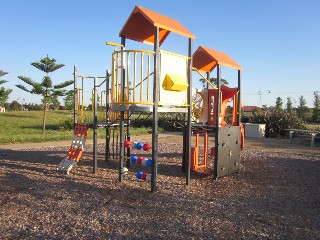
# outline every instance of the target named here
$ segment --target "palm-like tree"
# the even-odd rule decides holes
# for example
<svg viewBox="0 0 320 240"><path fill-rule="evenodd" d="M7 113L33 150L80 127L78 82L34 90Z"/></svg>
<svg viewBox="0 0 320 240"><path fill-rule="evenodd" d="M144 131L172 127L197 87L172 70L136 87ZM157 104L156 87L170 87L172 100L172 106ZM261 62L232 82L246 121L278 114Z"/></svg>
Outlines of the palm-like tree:
<svg viewBox="0 0 320 240"><path fill-rule="evenodd" d="M39 62L35 62L31 63L31 65L42 71L46 73L46 74L40 83L33 81L31 78L23 76L18 76L18 78L24 82L32 87L29 91L25 86L19 84L15 86L21 89L32 94L40 95L43 97L42 101L44 104L44 109L42 133L43 134L45 133L46 121L46 115L48 103L49 99L55 96L63 96L66 94L66 90L62 89L70 85L75 81L71 80L67 81L57 85L53 85L51 78L49 74L63 67L65 64L57 64L55 58L49 58L48 55L46 57L41 59Z"/></svg>
<svg viewBox="0 0 320 240"><path fill-rule="evenodd" d="M9 95L12 91L12 89L7 89L3 87L0 87L0 105L5 103L7 100L9 96ZM5 75L9 73L7 72L3 72L5 71L0 70L0 77L4 76ZM1 85L7 82L6 80L0 80L0 85Z"/></svg>

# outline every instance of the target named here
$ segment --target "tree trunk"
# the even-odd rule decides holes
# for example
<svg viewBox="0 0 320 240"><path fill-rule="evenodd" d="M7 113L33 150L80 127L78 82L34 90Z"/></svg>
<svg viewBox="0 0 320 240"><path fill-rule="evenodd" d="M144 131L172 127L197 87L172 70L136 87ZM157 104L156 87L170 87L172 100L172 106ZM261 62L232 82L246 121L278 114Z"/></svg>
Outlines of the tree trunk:
<svg viewBox="0 0 320 240"><path fill-rule="evenodd" d="M46 134L45 133L46 124L46 120L47 106L47 102L45 98L44 103L44 107L43 122L42 135Z"/></svg>

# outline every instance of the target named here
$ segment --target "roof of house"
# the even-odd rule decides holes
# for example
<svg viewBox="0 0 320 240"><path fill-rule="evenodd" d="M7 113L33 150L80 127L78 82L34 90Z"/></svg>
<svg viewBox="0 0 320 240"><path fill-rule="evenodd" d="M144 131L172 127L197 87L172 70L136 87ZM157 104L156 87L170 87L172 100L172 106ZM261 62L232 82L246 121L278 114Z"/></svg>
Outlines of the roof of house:
<svg viewBox="0 0 320 240"><path fill-rule="evenodd" d="M159 40L160 44L162 44L171 31L172 32L193 39L196 37L181 24L177 21L173 19L168 17L144 8L139 6L135 6L135 7L121 30L118 36L124 36L129 39L143 43L154 44L154 27L159 27Z"/></svg>
<svg viewBox="0 0 320 240"><path fill-rule="evenodd" d="M258 107L254 106L243 106L242 109L244 111L253 111Z"/></svg>

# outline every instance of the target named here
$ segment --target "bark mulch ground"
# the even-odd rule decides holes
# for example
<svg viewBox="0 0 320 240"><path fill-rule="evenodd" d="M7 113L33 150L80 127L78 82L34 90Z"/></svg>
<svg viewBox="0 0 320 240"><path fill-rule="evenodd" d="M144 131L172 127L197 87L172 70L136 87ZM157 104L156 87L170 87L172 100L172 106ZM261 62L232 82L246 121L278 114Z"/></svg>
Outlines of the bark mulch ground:
<svg viewBox="0 0 320 240"><path fill-rule="evenodd" d="M298 148L291 146L277 144L265 143L261 144L256 140L249 140L247 147L242 153L240 173L212 181L212 168L199 172L192 172L191 184L186 187L184 174L181 170L182 144L169 137L159 143L159 162L158 191L150 194L150 185L137 180L133 174L142 168L134 165L122 183L118 182L118 166L116 161L104 161L104 143L99 144L99 168L97 174L92 175L92 145L87 146L85 157L69 175L55 169L66 153L67 147L51 147L15 149L0 149L0 239L7 239L320 239L320 154L319 147L310 150L307 144Z"/></svg>

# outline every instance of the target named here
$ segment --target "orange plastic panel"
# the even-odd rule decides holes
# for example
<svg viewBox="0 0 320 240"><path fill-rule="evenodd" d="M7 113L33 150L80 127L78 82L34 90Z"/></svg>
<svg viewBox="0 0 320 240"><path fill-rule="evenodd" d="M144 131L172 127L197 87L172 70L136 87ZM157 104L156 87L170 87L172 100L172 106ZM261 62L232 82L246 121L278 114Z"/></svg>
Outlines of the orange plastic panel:
<svg viewBox="0 0 320 240"><path fill-rule="evenodd" d="M195 131L196 137L196 146L191 148L191 161L190 168L193 170L200 169L198 168L203 168L207 167L208 149L208 134L207 130L197 130ZM204 140L203 145L204 143L203 150L203 164L199 164L199 134L202 133L203 133L204 136Z"/></svg>
<svg viewBox="0 0 320 240"><path fill-rule="evenodd" d="M160 27L159 41L161 45L162 44L170 32L174 32L180 35L190 38L194 39L195 38L193 34L177 21L173 19L152 11L141 7L137 5L133 10L119 34L119 36L124 36L129 39L140 42L152 44L154 43L154 27Z"/></svg>
<svg viewBox="0 0 320 240"><path fill-rule="evenodd" d="M244 69L230 57L226 54L203 46L199 46L197 50L194 52L193 57L193 67L194 67L200 71L211 72L218 64L226 66L240 70Z"/></svg>
<svg viewBox="0 0 320 240"><path fill-rule="evenodd" d="M220 104L221 104L221 109L220 114L221 120L220 125L224 127L227 123L225 121L226 108L228 103L230 99L233 99L233 108L232 125L236 125L237 124L236 119L237 121L237 97L238 89L236 88L230 88L226 86L221 86L221 98L222 100ZM208 109L208 125L215 125L216 121L216 109L215 111L216 104L216 100L217 90L215 89L209 89L208 92L208 102L209 100ZM212 97L214 100L212 105L211 101Z"/></svg>
<svg viewBox="0 0 320 240"><path fill-rule="evenodd" d="M83 151L81 148L78 148L71 146L68 151L66 158L70 160L79 161L82 155Z"/></svg>
<svg viewBox="0 0 320 240"><path fill-rule="evenodd" d="M245 141L245 132L244 125L242 124L240 124L241 139L241 142L240 147L242 151L244 149Z"/></svg>
<svg viewBox="0 0 320 240"><path fill-rule="evenodd" d="M79 137L81 136L85 136L86 137L88 133L88 126L84 124L78 124L75 126L74 135L75 135Z"/></svg>

